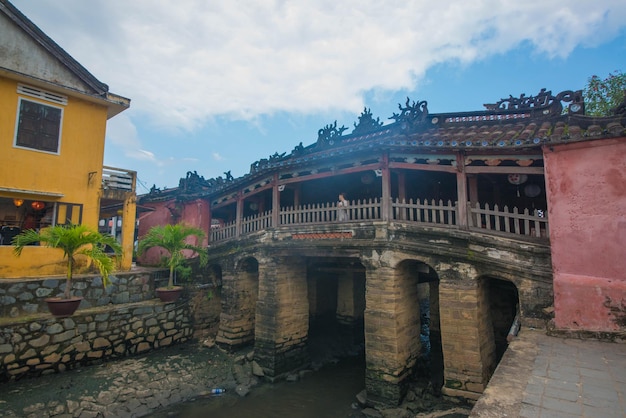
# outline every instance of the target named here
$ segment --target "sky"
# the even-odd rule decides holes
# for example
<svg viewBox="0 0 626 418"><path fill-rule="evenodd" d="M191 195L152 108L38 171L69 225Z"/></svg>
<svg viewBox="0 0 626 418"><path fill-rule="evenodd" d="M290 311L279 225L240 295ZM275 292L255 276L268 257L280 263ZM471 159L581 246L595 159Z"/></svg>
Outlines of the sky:
<svg viewBox="0 0 626 418"><path fill-rule="evenodd" d="M161 189L175 186L191 170L207 179L225 175L228 170L236 178L249 173L251 163L276 153L291 152L301 141L305 147L317 141L317 130L336 121L350 133L366 107L385 124L405 101L427 101L430 113L484 110L483 104L496 102L503 98L536 95L543 87L554 92L583 89L592 74L605 78L614 71L626 71L626 1L622 0L471 0L384 0L231 0L10 0L26 16L101 81L109 85L110 92L132 99L130 108L108 121L104 165L138 171L138 194L146 193L153 185Z"/></svg>

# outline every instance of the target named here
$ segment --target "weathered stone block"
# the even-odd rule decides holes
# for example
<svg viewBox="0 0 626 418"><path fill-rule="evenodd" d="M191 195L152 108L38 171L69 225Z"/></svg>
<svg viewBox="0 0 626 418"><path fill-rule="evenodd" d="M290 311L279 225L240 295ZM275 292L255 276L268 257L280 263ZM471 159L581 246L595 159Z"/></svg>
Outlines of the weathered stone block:
<svg viewBox="0 0 626 418"><path fill-rule="evenodd" d="M37 338L33 339L29 341L29 345L35 348L38 348L43 346L47 344L50 340L50 336L46 334L43 334Z"/></svg>

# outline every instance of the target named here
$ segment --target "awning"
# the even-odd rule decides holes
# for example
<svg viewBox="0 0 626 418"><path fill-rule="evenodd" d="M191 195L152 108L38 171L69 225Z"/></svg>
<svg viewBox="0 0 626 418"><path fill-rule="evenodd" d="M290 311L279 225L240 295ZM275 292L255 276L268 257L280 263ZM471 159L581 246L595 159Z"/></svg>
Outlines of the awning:
<svg viewBox="0 0 626 418"><path fill-rule="evenodd" d="M4 187L0 187L0 195L4 194L19 195L26 195L42 197L56 198L60 198L64 196L64 193L46 191L42 191L22 189L10 188ZM11 195L7 197L12 197Z"/></svg>

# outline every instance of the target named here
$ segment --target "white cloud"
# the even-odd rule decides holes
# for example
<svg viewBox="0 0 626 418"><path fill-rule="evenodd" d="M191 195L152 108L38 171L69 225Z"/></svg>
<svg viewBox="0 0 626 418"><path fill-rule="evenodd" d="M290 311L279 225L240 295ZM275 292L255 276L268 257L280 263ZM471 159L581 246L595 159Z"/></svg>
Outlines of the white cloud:
<svg viewBox="0 0 626 418"><path fill-rule="evenodd" d="M615 36L626 24L626 3L622 0L604 0L593 2L586 0L532 0L521 2L488 0L456 1L413 1L335 0L290 2L278 0L244 0L236 2L207 2L200 0L180 0L174 4L164 0L103 0L99 1L67 0L52 5L44 0L14 0L14 4L115 92L131 98L133 111L148 116L155 125L171 129L193 130L214 117L251 120L261 115L284 111L308 113L333 110L357 113L363 108L363 93L367 91L381 92L414 88L432 65L450 60L467 63L528 43L539 53L551 57L567 56L577 45L589 46ZM135 158L156 158L137 144L120 144Z"/></svg>
<svg viewBox="0 0 626 418"><path fill-rule="evenodd" d="M220 161L224 160L224 157L217 152L213 152L212 154L212 158L216 161Z"/></svg>

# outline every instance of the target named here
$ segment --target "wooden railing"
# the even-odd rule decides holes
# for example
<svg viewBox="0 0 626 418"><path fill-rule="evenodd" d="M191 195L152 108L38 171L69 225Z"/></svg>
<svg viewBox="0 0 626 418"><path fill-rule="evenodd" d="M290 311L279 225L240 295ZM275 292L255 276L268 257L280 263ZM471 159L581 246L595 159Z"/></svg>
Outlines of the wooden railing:
<svg viewBox="0 0 626 418"><path fill-rule="evenodd" d="M492 209L488 203L483 207L478 203L473 205L468 203L468 213L467 226L459 222L457 202L447 201L423 200L409 201L397 199L390 204L390 220L415 224L434 225L440 227L477 229L513 235L521 235L548 238L548 218L540 211L536 210L531 213L527 208L521 212L515 207L510 210L507 206L501 209L496 204ZM338 208L336 203L322 203L282 208L279 213L277 226L326 224L331 223L350 223L383 220L383 206L380 199L351 201L347 208ZM273 227L272 220L272 210L241 219L239 234L236 221L229 222L211 231L211 242L220 242ZM338 221L338 210L347 210L345 220Z"/></svg>
<svg viewBox="0 0 626 418"><path fill-rule="evenodd" d="M513 234L540 237L548 237L548 221L544 212L535 209L532 214L527 208L520 213L516 207L510 209L505 205L501 210L496 204L491 210L489 204L485 204L484 208L481 208L479 202L474 205L468 204L468 211L469 215L468 226L471 227Z"/></svg>
<svg viewBox="0 0 626 418"><path fill-rule="evenodd" d="M395 220L449 226L457 226L457 209L455 203L449 200L445 204L441 199L437 202L431 199L430 203L425 198L422 203L418 198L414 204L412 198L408 201L396 199L392 204L392 218Z"/></svg>
<svg viewBox="0 0 626 418"><path fill-rule="evenodd" d="M266 211L265 213L258 214L243 218L241 226L242 231L241 232L242 234L246 234L266 229L272 227L272 211Z"/></svg>

